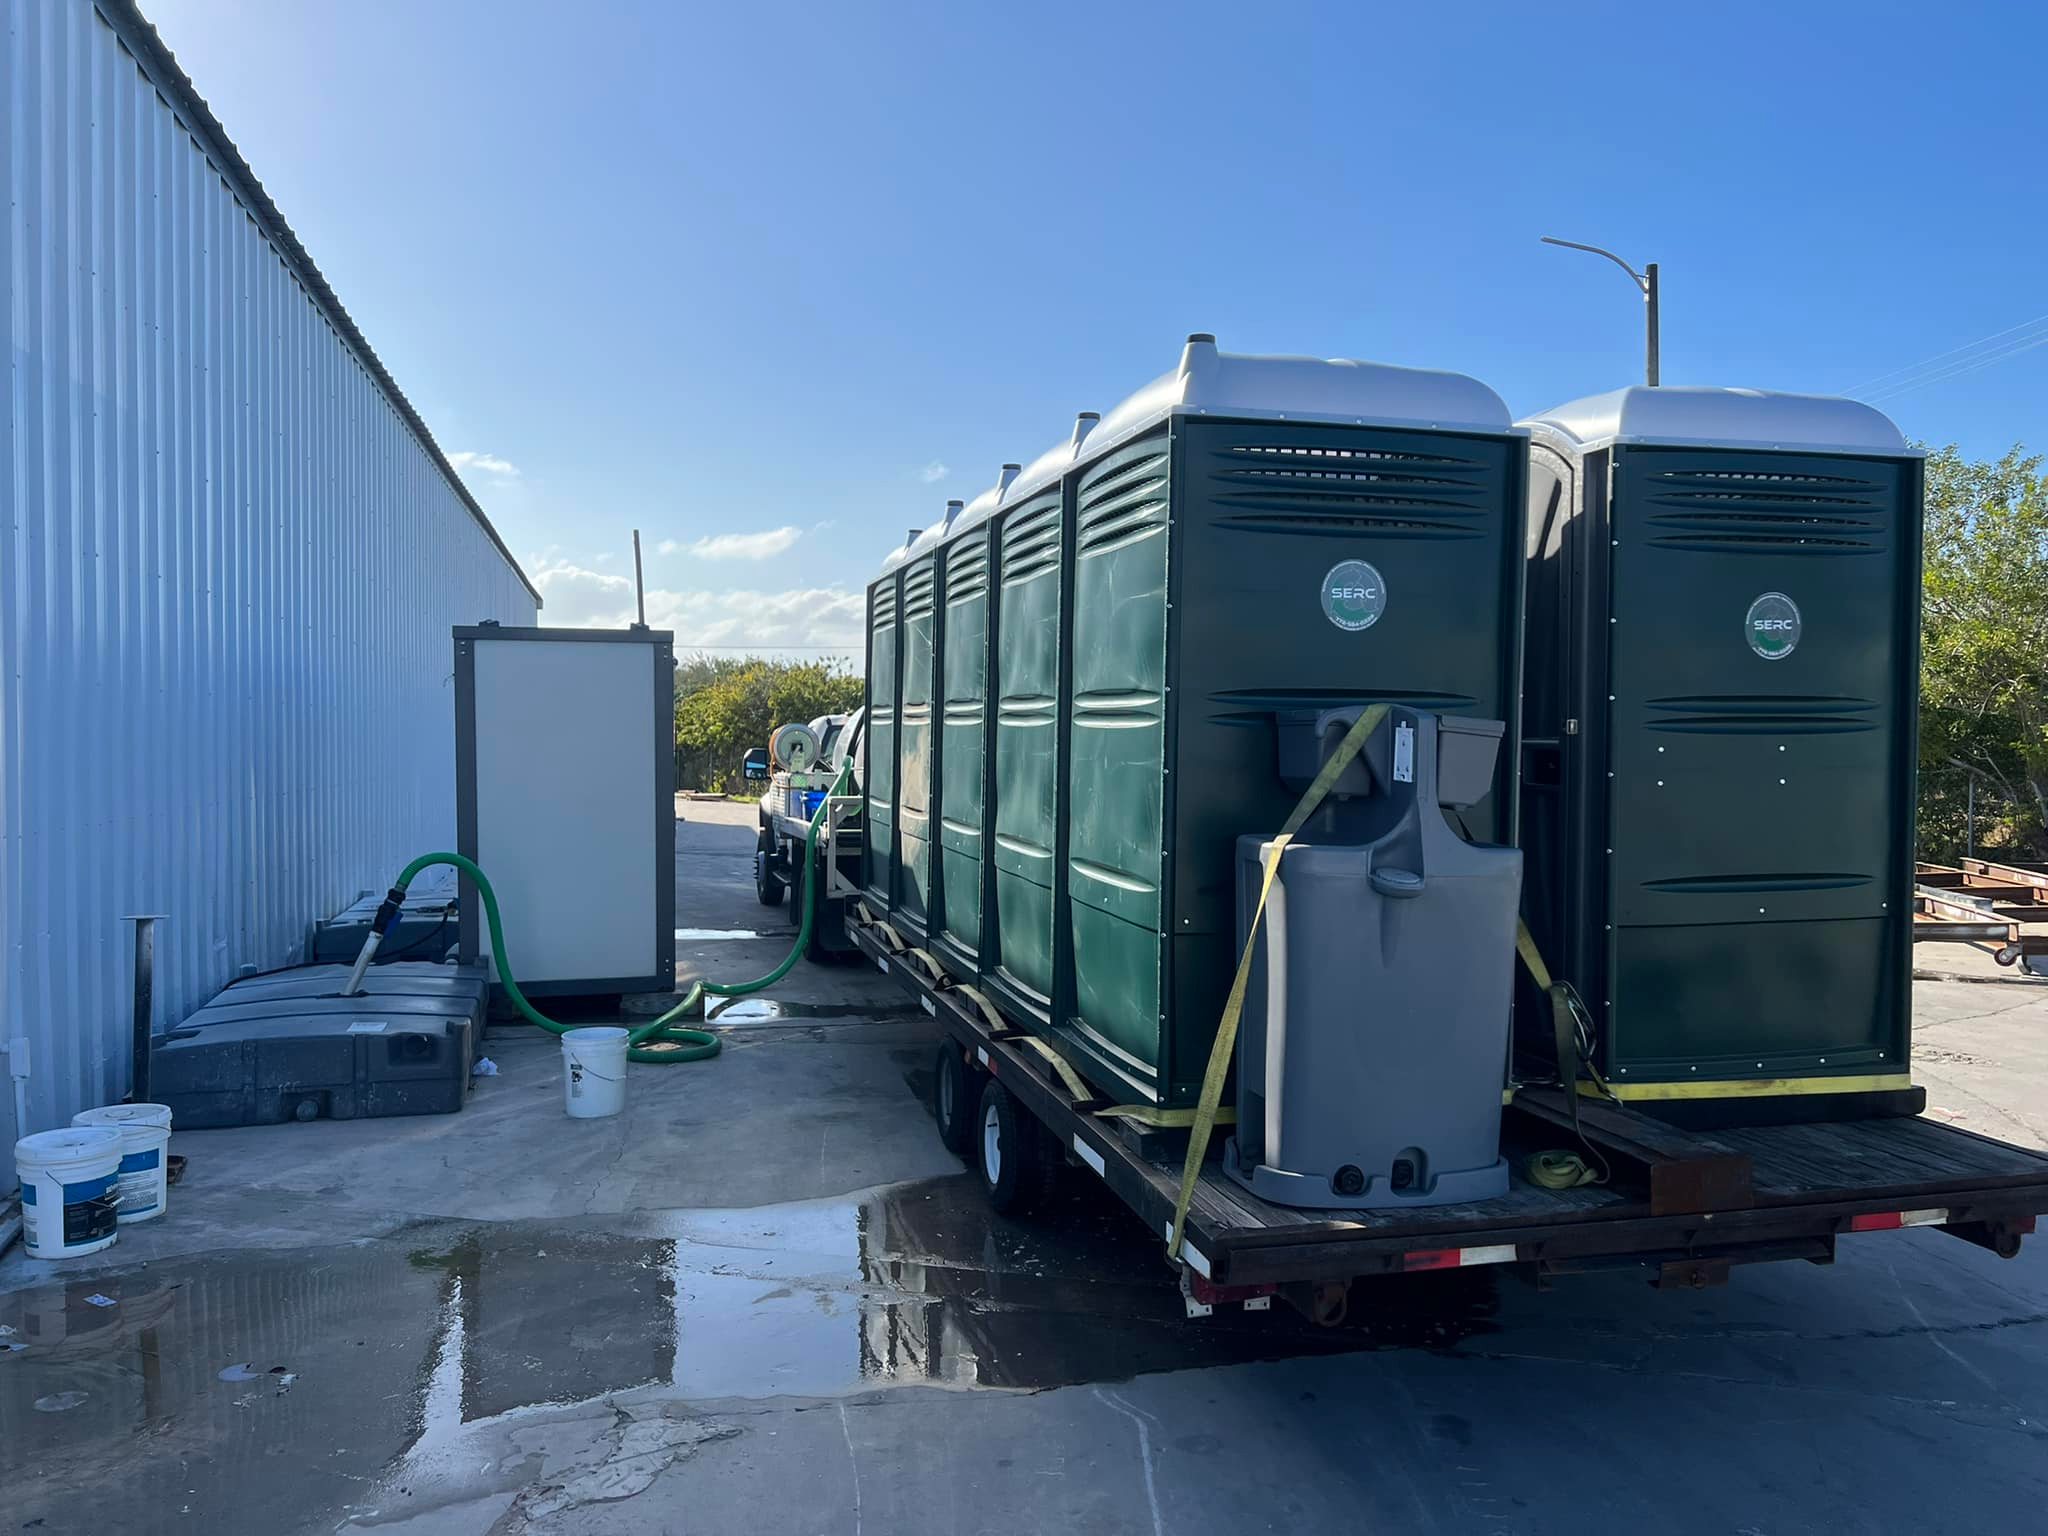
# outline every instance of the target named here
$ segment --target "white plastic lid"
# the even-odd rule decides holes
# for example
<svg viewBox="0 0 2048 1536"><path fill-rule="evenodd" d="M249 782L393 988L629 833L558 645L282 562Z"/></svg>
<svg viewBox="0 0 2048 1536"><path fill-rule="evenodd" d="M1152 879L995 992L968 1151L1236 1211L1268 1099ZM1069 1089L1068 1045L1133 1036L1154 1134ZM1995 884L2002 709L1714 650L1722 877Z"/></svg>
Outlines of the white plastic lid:
<svg viewBox="0 0 2048 1536"><path fill-rule="evenodd" d="M73 1127L141 1125L169 1128L173 1125L173 1112L169 1106L151 1103L136 1103L106 1106L82 1111L72 1117Z"/></svg>
<svg viewBox="0 0 2048 1536"><path fill-rule="evenodd" d="M122 1150L122 1133L118 1127L76 1126L35 1133L22 1138L15 1144L16 1166L46 1167L73 1163L98 1161L110 1156L118 1160Z"/></svg>

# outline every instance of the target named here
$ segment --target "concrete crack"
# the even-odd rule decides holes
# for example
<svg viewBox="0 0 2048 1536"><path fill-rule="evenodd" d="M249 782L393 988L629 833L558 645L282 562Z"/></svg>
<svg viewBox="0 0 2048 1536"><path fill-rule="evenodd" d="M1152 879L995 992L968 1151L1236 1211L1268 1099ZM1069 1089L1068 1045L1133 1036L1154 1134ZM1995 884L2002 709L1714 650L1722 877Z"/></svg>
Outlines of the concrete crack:
<svg viewBox="0 0 2048 1536"><path fill-rule="evenodd" d="M854 1536L862 1536L863 1524L861 1481L857 1456L851 1436L845 1403L837 1404L838 1415L849 1458L853 1485L853 1518Z"/></svg>
<svg viewBox="0 0 2048 1536"><path fill-rule="evenodd" d="M1147 1416L1116 1394L1096 1386L1093 1395L1132 1422L1137 1430L1141 1463L1144 1475L1144 1485L1150 1511L1154 1536L1165 1536L1165 1526L1157 1491Z"/></svg>

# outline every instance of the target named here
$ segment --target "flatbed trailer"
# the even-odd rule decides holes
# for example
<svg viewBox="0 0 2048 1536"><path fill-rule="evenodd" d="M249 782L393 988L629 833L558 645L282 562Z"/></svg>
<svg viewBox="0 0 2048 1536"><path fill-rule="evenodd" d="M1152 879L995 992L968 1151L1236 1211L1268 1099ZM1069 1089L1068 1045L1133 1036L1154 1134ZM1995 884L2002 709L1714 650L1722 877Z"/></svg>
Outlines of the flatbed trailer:
<svg viewBox="0 0 2048 1536"><path fill-rule="evenodd" d="M1723 1283L1736 1264L1785 1259L1832 1263L1838 1238L1912 1226L1931 1226L2010 1258L2048 1205L2048 1155L1919 1116L1690 1131L1618 1104L1581 1098L1578 1130L1611 1171L1608 1182L1561 1190L1531 1184L1520 1173L1520 1155L1539 1150L1581 1150L1560 1089L1522 1087L1503 1112L1503 1141L1515 1173L1506 1195L1477 1203L1391 1210L1309 1211L1269 1204L1226 1176L1213 1156L1200 1173L1189 1209L1178 1268L1192 1315L1225 1303L1264 1307L1276 1292L1322 1322L1339 1321L1350 1282L1360 1277L1479 1265L1516 1265L1534 1279L1616 1268L1643 1268L1662 1286L1703 1287ZM1099 1179L1165 1242L1171 1231L1185 1152L1186 1132L1163 1133L1097 1113L1109 1104L1055 1064L1049 1050L974 989L954 982L854 902L848 912L851 943L916 997L966 1061L1001 1085L1066 1157Z"/></svg>

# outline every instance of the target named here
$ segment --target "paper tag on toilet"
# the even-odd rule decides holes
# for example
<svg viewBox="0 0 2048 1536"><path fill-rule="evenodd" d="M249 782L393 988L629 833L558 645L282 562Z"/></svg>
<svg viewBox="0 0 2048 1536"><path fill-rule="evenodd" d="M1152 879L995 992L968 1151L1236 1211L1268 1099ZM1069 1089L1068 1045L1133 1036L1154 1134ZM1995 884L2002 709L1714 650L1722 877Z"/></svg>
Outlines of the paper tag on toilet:
<svg viewBox="0 0 2048 1536"><path fill-rule="evenodd" d="M1395 782L1413 783L1414 728L1406 724L1398 724L1394 736L1393 765L1392 773Z"/></svg>

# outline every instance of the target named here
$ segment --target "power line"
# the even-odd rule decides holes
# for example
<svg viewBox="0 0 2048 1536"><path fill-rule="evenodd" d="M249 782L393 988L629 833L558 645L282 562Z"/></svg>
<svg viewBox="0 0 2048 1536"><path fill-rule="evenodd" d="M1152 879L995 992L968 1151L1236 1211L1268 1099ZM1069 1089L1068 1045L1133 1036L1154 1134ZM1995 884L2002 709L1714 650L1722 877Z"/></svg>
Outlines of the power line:
<svg viewBox="0 0 2048 1536"><path fill-rule="evenodd" d="M1904 367L1894 369L1839 391L1845 396L1860 396L1866 391L1877 390L1885 394L1904 385L1904 376L1913 375L1994 342L2048 322L2047 313Z"/></svg>
<svg viewBox="0 0 2048 1536"><path fill-rule="evenodd" d="M2048 328L2009 344L1996 351L1964 360L1932 373L1897 384L1864 397L1867 403L1890 400L1924 387L1963 377L2048 343Z"/></svg>

